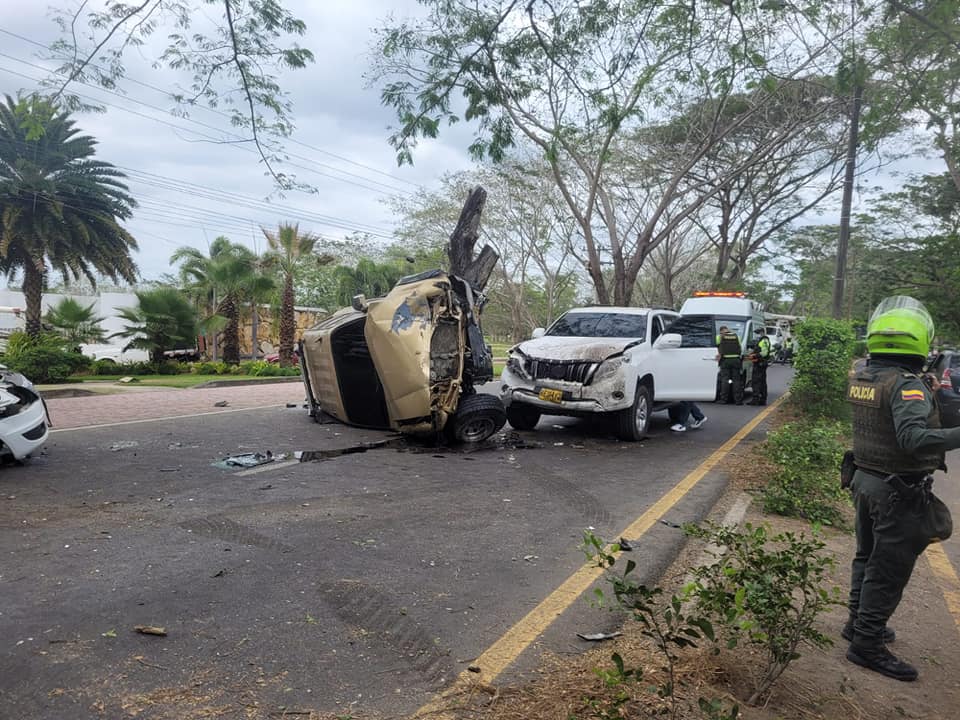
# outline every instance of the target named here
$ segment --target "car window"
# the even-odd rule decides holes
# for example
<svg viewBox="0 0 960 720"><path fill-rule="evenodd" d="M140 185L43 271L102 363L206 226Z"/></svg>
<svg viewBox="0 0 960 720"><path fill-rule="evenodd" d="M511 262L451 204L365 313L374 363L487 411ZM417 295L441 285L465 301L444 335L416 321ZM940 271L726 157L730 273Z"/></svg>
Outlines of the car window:
<svg viewBox="0 0 960 720"><path fill-rule="evenodd" d="M646 332L646 315L621 313L584 313L578 312L565 314L552 325L546 333L547 336L588 337L638 338L645 338Z"/></svg>
<svg viewBox="0 0 960 720"><path fill-rule="evenodd" d="M662 316L655 316L652 323L651 332L651 343L656 341L658 337L662 334L664 326Z"/></svg>
<svg viewBox="0 0 960 720"><path fill-rule="evenodd" d="M960 367L960 353L950 353L949 358L950 366L951 368Z"/></svg>
<svg viewBox="0 0 960 720"><path fill-rule="evenodd" d="M681 347L698 347L703 348L716 346L716 328L713 316L705 316L690 315L677 318L669 327L669 332L681 335L682 340Z"/></svg>

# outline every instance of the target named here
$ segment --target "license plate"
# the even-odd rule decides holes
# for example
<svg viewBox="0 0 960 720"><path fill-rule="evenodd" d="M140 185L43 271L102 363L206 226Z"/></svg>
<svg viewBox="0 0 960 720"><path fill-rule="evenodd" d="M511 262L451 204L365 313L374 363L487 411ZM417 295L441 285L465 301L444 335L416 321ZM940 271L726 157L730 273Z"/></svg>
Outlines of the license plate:
<svg viewBox="0 0 960 720"><path fill-rule="evenodd" d="M541 389L538 396L540 400L556 403L561 403L563 396L563 391L556 389Z"/></svg>

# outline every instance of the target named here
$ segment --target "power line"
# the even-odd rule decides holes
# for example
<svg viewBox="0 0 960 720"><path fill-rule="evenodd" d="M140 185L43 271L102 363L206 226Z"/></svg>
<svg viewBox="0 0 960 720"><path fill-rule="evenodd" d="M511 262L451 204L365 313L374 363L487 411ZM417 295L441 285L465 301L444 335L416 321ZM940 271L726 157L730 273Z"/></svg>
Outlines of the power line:
<svg viewBox="0 0 960 720"><path fill-rule="evenodd" d="M388 178L396 182L407 184L417 189L423 189L422 185L392 175L376 168L298 140L284 137L276 133L268 132L266 134L276 138L314 151ZM28 43L53 52L50 46L0 27L0 32ZM131 78L124 78L129 82L168 96L168 91L153 85ZM232 121L232 117L228 114L207 106L193 106L225 118ZM101 66L91 63L91 67L103 70ZM46 68L42 68L46 71L51 72ZM340 172L346 171L336 169Z"/></svg>
<svg viewBox="0 0 960 720"><path fill-rule="evenodd" d="M216 137L105 101L101 99L78 93L73 93L77 96L93 102L157 122L179 131L191 133L216 144L229 145L254 154L260 154L255 149L246 145L251 140L243 136L188 117L180 118L184 121L220 133L223 137ZM289 156L356 178L380 187L375 187L317 170L315 167L307 166L284 160L285 165L382 194L411 194L408 191L325 164L304 156L290 153ZM168 114L166 110L141 100L82 81L73 81L102 93L108 94L161 113ZM27 66L49 72L44 66L24 60L0 51L0 56ZM43 80L28 76L8 68L0 67L2 71L22 77L39 84Z"/></svg>

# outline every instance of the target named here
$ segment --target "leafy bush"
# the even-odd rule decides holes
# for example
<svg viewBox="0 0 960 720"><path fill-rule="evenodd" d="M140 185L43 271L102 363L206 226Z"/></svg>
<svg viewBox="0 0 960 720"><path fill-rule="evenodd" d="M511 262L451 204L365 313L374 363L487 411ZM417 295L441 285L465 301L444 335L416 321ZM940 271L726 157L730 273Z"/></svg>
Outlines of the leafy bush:
<svg viewBox="0 0 960 720"><path fill-rule="evenodd" d="M848 495L839 487L839 468L844 450L842 439L844 425L837 421L815 421L805 420L786 424L769 434L766 443L766 451L779 468L765 487L763 498L765 511L782 515L803 517L817 523L832 525L842 524L843 516L838 506Z"/></svg>
<svg viewBox="0 0 960 720"><path fill-rule="evenodd" d="M182 364L176 361L168 360L156 366L156 370L157 374L164 375L177 375L181 373L181 368Z"/></svg>
<svg viewBox="0 0 960 720"><path fill-rule="evenodd" d="M855 338L853 331L849 323L830 319L810 319L800 324L795 331L799 349L794 359L795 375L790 389L792 401L805 414L821 417L833 417L844 416L848 411L845 399L847 379L851 364Z"/></svg>
<svg viewBox="0 0 960 720"><path fill-rule="evenodd" d="M694 568L695 585L689 592L696 598L697 612L713 619L712 625L725 635L730 649L744 642L760 651L763 662L747 703L753 706L765 698L773 684L793 660L799 657L798 649L803 642L823 650L833 642L814 627L817 616L831 605L840 603L838 589L826 587L829 572L835 565L835 560L822 552L826 545L818 538L786 532L771 537L766 526L754 527L747 523L744 528L711 526L706 528L686 527L688 533L727 549L726 554L713 564Z"/></svg>
<svg viewBox="0 0 960 720"><path fill-rule="evenodd" d="M21 373L35 383L51 383L62 382L75 372L87 367L90 361L79 353L66 349L64 339L58 335L50 333L43 333L35 337L19 331L11 334L3 358L3 363L13 370Z"/></svg>
<svg viewBox="0 0 960 720"><path fill-rule="evenodd" d="M91 375L115 375L120 374L119 365L116 361L108 358L96 360L90 366Z"/></svg>
<svg viewBox="0 0 960 720"><path fill-rule="evenodd" d="M258 360L256 361L248 361L240 363L242 373L250 376L263 377L273 377L292 376L299 375L299 367L283 367L278 364L268 362L264 360Z"/></svg>
<svg viewBox="0 0 960 720"><path fill-rule="evenodd" d="M190 364L190 372L202 375L221 375L232 374L234 366L222 361L215 362L209 361L203 361Z"/></svg>
<svg viewBox="0 0 960 720"><path fill-rule="evenodd" d="M862 358L866 357L868 350L866 340L859 340L854 343L853 347L852 354L854 358Z"/></svg>

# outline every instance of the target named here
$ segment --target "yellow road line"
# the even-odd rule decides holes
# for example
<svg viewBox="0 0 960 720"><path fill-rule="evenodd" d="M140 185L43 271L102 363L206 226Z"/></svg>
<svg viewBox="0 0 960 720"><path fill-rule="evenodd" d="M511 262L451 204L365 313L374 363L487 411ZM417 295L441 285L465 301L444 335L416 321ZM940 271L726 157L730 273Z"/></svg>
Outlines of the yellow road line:
<svg viewBox="0 0 960 720"><path fill-rule="evenodd" d="M586 565L576 571L554 591L480 655L472 664L481 668L482 676L465 671L459 675L454 684L438 697L418 710L414 717L442 712L445 698L458 693L478 680L489 683L494 680L533 642L603 574L603 569ZM639 538L673 507L737 445L778 407L785 398L785 394L754 417L637 519L615 537Z"/></svg>
<svg viewBox="0 0 960 720"><path fill-rule="evenodd" d="M960 579L940 543L928 546L926 553L927 559L938 581L949 611L953 618L959 630L960 628Z"/></svg>

